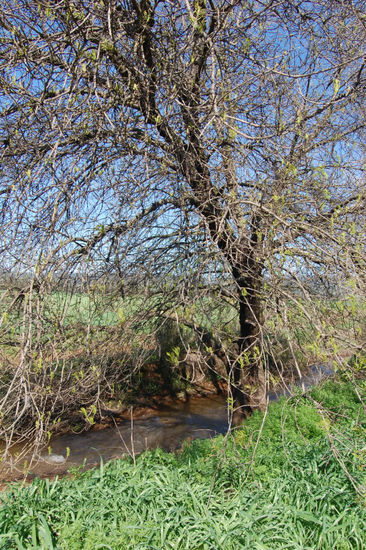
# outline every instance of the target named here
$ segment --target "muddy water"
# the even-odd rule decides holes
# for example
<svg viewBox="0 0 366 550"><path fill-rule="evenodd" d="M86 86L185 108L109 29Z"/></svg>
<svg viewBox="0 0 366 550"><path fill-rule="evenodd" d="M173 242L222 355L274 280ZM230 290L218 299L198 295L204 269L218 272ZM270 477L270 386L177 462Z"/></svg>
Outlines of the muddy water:
<svg viewBox="0 0 366 550"><path fill-rule="evenodd" d="M99 464L101 459L105 461L128 455L137 455L147 449L161 448L168 451L177 449L185 439L208 438L227 431L228 427L226 404L224 397L216 396L201 398L192 398L186 402L179 402L171 406L162 408L153 416L137 419L132 422L126 421L116 427L94 432L90 431L82 434L70 434L57 437L51 442L51 454L47 453L41 456L39 462L30 470L37 475L44 476L64 473L72 467L83 465L90 467Z"/></svg>
<svg viewBox="0 0 366 550"><path fill-rule="evenodd" d="M98 431L60 436L51 441L51 455L47 451L39 457L38 462L31 469L32 473L43 477L65 473L71 468L81 466L90 467L99 464L101 459L105 461L129 455L139 454L145 450L159 447L165 450L174 450L181 446L182 442L187 439L208 438L227 431L228 427L228 418L226 401L224 397L215 395L210 397L192 398L186 402L178 402L171 406L162 408L152 417L136 419L133 423L126 421L117 427ZM309 374L296 384L305 388L318 383L324 378L332 374L332 369L326 366L311 367ZM278 392L270 392L269 399L274 401L280 394L290 394L292 389L288 387Z"/></svg>

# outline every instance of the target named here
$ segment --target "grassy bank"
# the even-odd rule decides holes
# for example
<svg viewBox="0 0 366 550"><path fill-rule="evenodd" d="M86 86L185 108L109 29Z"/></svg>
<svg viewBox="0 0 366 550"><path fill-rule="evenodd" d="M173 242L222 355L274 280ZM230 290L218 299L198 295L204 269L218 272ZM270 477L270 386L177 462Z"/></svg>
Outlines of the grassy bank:
<svg viewBox="0 0 366 550"><path fill-rule="evenodd" d="M366 529L365 473L366 437L363 410L351 385L344 382L328 382L310 393L306 398L300 396L287 402L282 400L272 405L266 417L255 415L232 438L192 442L176 455L160 451L146 452L135 463L120 460L87 472L77 472L75 478L53 482L37 480L24 489L13 487L1 496L0 525L0 547L20 549L50 548L71 549L203 549L332 549L343 550L363 548ZM359 382L359 391L363 391L365 385Z"/></svg>

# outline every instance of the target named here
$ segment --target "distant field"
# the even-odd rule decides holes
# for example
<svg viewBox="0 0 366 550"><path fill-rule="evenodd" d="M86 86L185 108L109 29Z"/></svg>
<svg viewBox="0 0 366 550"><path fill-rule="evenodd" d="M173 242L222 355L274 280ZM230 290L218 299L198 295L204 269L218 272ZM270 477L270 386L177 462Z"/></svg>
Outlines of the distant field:
<svg viewBox="0 0 366 550"><path fill-rule="evenodd" d="M28 330L37 334L37 339L46 348L51 344L54 351L58 345L61 351L72 353L74 348L79 350L83 335L88 334L88 344L97 343L109 333L103 329L112 330L121 342L130 347L141 345L141 337L147 342L150 337L149 349L154 346L156 335L167 331L166 319L178 320L181 336L194 346L193 326L212 332L227 343L236 338L239 328L237 307L233 299L222 300L212 294L201 297L187 298L185 304L175 305L168 294L147 295L143 293L131 295L121 298L119 294L110 295L95 289L87 293L56 291L42 296L34 295L31 316L24 314L24 301L9 308L11 296L0 302L0 343L4 352L13 358L20 348L21 336ZM299 364L314 360L325 361L340 352L346 351L352 342L361 341L366 328L366 301L346 300L316 300L311 305L299 299L282 304L282 311L268 307L265 311L264 340L267 350L283 362L293 362L296 356Z"/></svg>
<svg viewBox="0 0 366 550"><path fill-rule="evenodd" d="M164 322L164 318L171 316L175 318L177 314L183 321L210 329L214 327L222 327L227 333L234 332L237 327L237 316L235 308L226 303L222 304L214 298L205 297L197 303L175 308L169 305L169 299L164 300L161 296L147 296L137 294L123 298L96 292L88 294L78 293L54 292L35 299L39 301L39 313L35 312L34 319L38 316L42 319L44 336L49 339L50 335L59 332L61 328L70 329L84 325L97 328L129 325L133 324L136 333L148 334L156 329L160 322ZM23 324L23 314L22 303L8 310L10 298L0 303L0 319L3 318L2 329L3 333L19 335Z"/></svg>

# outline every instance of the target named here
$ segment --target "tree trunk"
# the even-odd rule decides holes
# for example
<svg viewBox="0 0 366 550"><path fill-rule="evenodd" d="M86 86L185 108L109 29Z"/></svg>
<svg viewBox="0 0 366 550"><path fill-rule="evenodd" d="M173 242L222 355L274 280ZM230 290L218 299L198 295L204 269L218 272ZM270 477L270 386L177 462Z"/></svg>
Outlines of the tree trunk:
<svg viewBox="0 0 366 550"><path fill-rule="evenodd" d="M262 337L262 311L260 294L261 288L261 271L258 269L249 276L245 277L235 276L238 287L239 297L239 310L240 332L236 348L237 354L230 366L229 372L230 388L233 400L234 412L234 423L238 424L255 410L264 410L266 405L266 386Z"/></svg>

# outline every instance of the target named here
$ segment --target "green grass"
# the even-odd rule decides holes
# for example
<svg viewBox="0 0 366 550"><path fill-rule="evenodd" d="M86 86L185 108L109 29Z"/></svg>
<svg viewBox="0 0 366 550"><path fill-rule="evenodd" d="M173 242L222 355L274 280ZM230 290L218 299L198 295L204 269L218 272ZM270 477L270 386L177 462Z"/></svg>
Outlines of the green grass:
<svg viewBox="0 0 366 550"><path fill-rule="evenodd" d="M142 454L134 467L133 462L120 460L77 475L75 480L66 479L53 482L37 480L25 488L12 487L2 497L3 502L0 512L0 547L11 549L119 549L259 550L286 549L347 550L364 548L366 517L366 500L360 493L366 484L365 467L366 442L365 423L360 404L350 384L330 382L312 391L311 396L319 405L298 396L287 403L284 399L272 405L263 424L263 416L257 413L226 444L223 437L205 441L195 441L176 454L168 454L159 450ZM365 389L361 381L358 390ZM330 412L324 418L325 408Z"/></svg>

